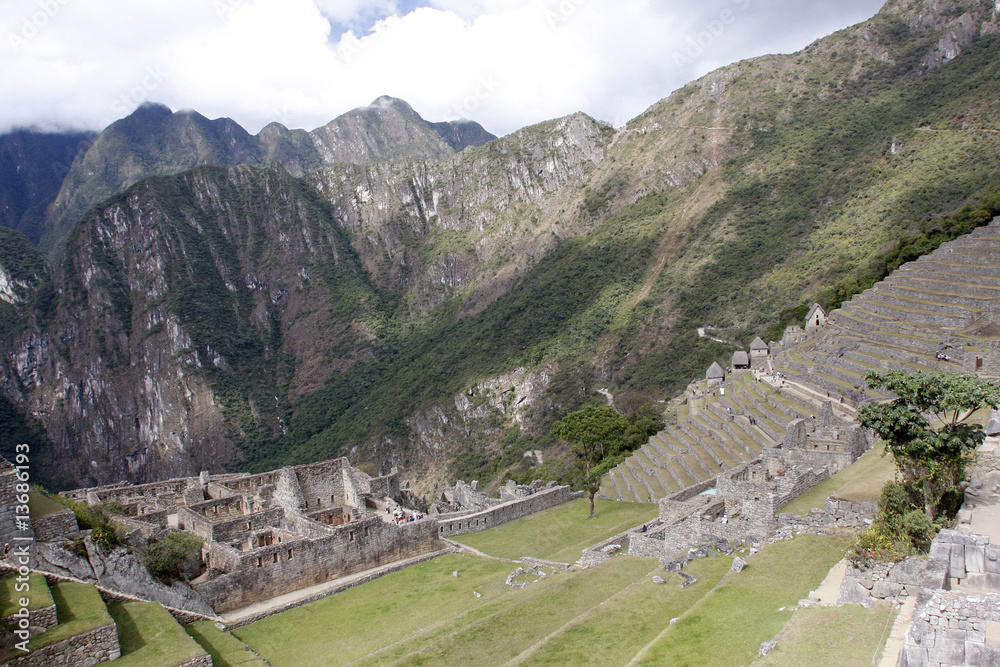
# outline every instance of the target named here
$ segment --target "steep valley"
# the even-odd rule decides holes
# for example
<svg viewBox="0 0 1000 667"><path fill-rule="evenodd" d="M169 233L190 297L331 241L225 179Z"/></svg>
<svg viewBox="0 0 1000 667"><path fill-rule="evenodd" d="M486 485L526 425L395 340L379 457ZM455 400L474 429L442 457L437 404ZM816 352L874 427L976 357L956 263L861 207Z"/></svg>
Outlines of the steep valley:
<svg viewBox="0 0 1000 667"><path fill-rule="evenodd" d="M271 125L254 138L234 124L148 106L109 127L76 157L31 244L16 232L0 228L1 425L10 438L36 441L47 484L72 486L193 474L201 470L257 470L345 455L376 470L400 466L426 491L457 473L455 458L475 453L483 473L525 465L524 451L558 447L547 431L552 420L607 391L621 405L666 399L733 348L695 334L704 325L745 343L777 323L781 312L815 299L830 303L832 285L868 270L900 236L964 206L979 209L1000 178L1000 8L979 0L893 0L872 20L817 41L797 54L760 57L723 68L683 87L617 130L580 113L530 126L497 140L480 128L434 128L400 101L383 98L312 133Z"/></svg>

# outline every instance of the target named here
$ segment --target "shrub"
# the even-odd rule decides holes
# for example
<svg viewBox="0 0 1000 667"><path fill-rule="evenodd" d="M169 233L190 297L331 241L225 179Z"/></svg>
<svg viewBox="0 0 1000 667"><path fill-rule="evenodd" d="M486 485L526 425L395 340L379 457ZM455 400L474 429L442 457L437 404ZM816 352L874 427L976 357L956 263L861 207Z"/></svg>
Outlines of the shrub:
<svg viewBox="0 0 1000 667"><path fill-rule="evenodd" d="M185 560L199 557L203 542L202 538L189 533L174 532L169 534L161 541L150 542L147 546L138 550L140 560L147 569L151 575L168 585L176 580L185 578L181 570L182 565Z"/></svg>

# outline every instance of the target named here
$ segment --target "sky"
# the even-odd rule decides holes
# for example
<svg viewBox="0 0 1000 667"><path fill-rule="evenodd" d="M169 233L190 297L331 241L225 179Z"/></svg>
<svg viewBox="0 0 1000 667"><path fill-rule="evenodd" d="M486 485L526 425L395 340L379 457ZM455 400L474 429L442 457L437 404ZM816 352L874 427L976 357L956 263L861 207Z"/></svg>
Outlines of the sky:
<svg viewBox="0 0 1000 667"><path fill-rule="evenodd" d="M273 120L292 128L313 129L384 94L404 99L428 121L471 119L500 136L530 124L580 111L618 127L693 79L731 62L764 54L794 52L821 37L874 16L884 0L805 1L801 0L350 0L3 0L0 4L0 133L20 126L45 130L101 128L133 111L143 100L163 103L175 110L193 109L211 118L230 116L253 134Z"/></svg>

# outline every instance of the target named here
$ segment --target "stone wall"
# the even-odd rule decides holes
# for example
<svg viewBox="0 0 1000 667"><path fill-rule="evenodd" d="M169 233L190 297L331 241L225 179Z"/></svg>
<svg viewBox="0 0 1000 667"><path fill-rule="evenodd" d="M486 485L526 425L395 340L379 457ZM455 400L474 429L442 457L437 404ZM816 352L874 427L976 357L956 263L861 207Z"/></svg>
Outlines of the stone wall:
<svg viewBox="0 0 1000 667"><path fill-rule="evenodd" d="M177 667L213 667L213 662L211 656L206 653L195 657L189 661L181 664Z"/></svg>
<svg viewBox="0 0 1000 667"><path fill-rule="evenodd" d="M922 595L910 624L897 663L898 667L915 667L927 665L973 665L981 667L1000 665L1000 594L969 595L965 593L942 590L936 590Z"/></svg>
<svg viewBox="0 0 1000 667"><path fill-rule="evenodd" d="M16 496L17 472L13 465L4 459L0 458L0 545L7 544L13 544L15 537L24 534L17 530L15 508L16 504Z"/></svg>
<svg viewBox="0 0 1000 667"><path fill-rule="evenodd" d="M49 606L28 611L28 625L32 628L49 628L54 627L58 624L55 604ZM2 622L12 627L17 627L18 619L12 615L2 619Z"/></svg>
<svg viewBox="0 0 1000 667"><path fill-rule="evenodd" d="M358 495L358 491L352 481L344 478L350 475L346 459L341 458L319 463L294 467L293 470L305 503L304 512L331 506L350 505L356 507L363 506L363 501Z"/></svg>
<svg viewBox="0 0 1000 667"><path fill-rule="evenodd" d="M197 512L185 507L179 507L178 512L179 528L190 531L202 537L208 541L223 542L229 542L246 538L251 532L278 526L284 514L284 510L278 507L226 519L214 520Z"/></svg>
<svg viewBox="0 0 1000 667"><path fill-rule="evenodd" d="M113 623L49 645L27 654L13 658L6 663L10 667L29 665L36 667L92 667L96 664L119 658L121 656L116 627Z"/></svg>
<svg viewBox="0 0 1000 667"><path fill-rule="evenodd" d="M437 548L437 526L431 519L399 525L384 522L380 517L369 517L364 519L330 529L330 535L314 539L305 539L293 544L274 544L244 552L234 552L239 561L234 571L193 587L218 612L238 608L294 590L399 560L431 552Z"/></svg>
<svg viewBox="0 0 1000 667"><path fill-rule="evenodd" d="M857 502L840 499L832 496L827 499L825 507L825 515L826 523L832 524L853 525L869 524L876 516L878 509L877 502L871 501Z"/></svg>
<svg viewBox="0 0 1000 667"><path fill-rule="evenodd" d="M581 495L572 492L568 486L560 486L544 490L524 498L504 503L482 511L451 519L446 515L440 515L437 521L441 537L447 537L491 528L528 515L563 503Z"/></svg>
<svg viewBox="0 0 1000 667"><path fill-rule="evenodd" d="M50 541L73 534L79 531L75 515L71 510L66 509L55 513L32 519L32 523L37 541Z"/></svg>

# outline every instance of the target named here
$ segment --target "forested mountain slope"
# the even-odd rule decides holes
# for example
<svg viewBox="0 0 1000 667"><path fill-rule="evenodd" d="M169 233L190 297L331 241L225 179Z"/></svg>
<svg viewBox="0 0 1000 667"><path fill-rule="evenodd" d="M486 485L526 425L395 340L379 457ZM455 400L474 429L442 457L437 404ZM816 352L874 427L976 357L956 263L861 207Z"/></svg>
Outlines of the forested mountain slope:
<svg viewBox="0 0 1000 667"><path fill-rule="evenodd" d="M549 121L459 153L436 131L445 154L374 160L362 141L354 159L211 167L140 181L86 214L68 238L64 258L18 301L4 305L18 322L5 333L3 389L12 410L36 416L61 457L58 472L81 481L148 478L209 468L262 468L344 454L381 468L398 464L431 486L465 460L481 475L519 461L524 450L546 448L550 421L606 389L622 408L667 397L732 348L695 335L696 327L711 326L724 338L748 341L802 301L828 297L833 286L878 264L900 235L966 205L974 207L1000 180L1000 7L979 0L892 1L872 20L829 36L796 54L758 58L722 68L672 94L617 131L580 114ZM273 154L302 155L303 135L266 128ZM402 124L394 141L427 147Z"/></svg>

